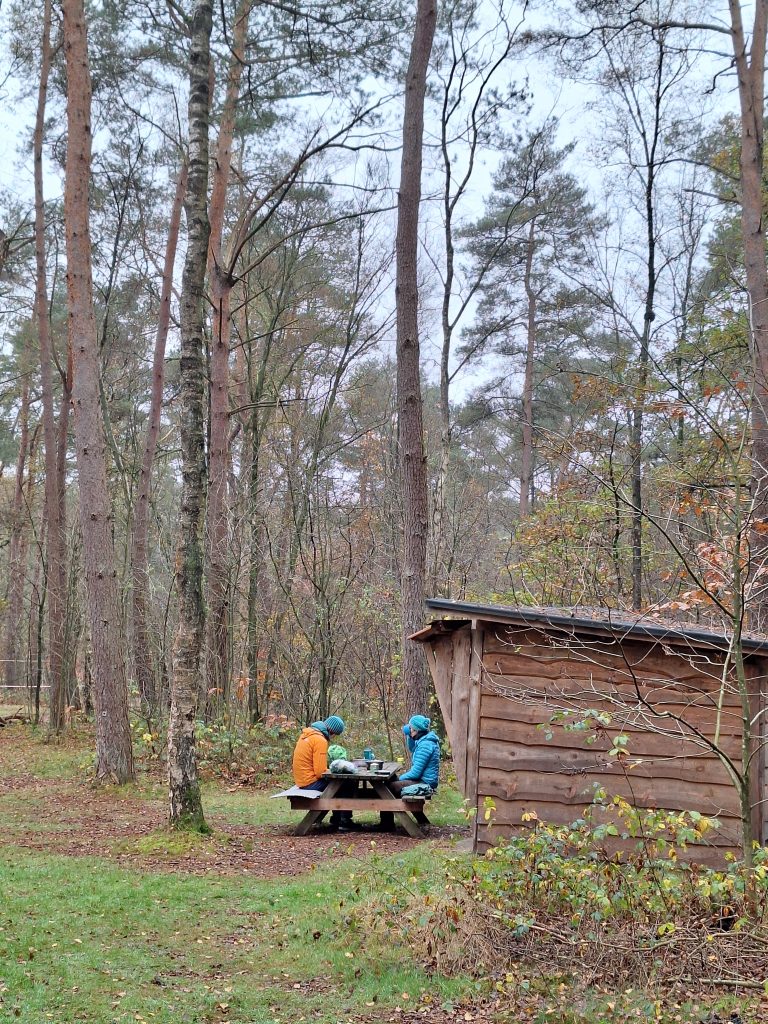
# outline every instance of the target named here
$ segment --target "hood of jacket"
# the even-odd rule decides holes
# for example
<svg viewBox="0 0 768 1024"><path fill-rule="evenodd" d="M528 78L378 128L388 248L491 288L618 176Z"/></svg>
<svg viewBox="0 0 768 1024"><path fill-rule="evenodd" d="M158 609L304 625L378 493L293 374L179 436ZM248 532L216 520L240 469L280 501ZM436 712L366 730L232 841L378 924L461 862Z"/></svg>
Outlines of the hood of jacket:
<svg viewBox="0 0 768 1024"><path fill-rule="evenodd" d="M301 737L307 735L312 732L320 732L326 739L330 739L330 734L324 722L315 722L302 730Z"/></svg>

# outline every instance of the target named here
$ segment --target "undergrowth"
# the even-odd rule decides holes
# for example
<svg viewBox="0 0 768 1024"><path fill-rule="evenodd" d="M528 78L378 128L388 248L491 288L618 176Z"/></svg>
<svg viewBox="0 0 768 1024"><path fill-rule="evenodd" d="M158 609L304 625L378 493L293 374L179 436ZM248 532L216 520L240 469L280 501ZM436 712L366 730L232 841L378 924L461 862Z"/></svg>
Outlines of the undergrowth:
<svg viewBox="0 0 768 1024"><path fill-rule="evenodd" d="M358 886L360 901L353 915L360 926L386 932L408 923L407 940L416 955L442 973L464 971L499 979L515 964L591 978L593 982L619 986L690 985L726 991L768 992L768 853L756 848L751 871L731 858L719 871L696 864L691 846L705 842L718 823L697 813L636 810L620 797L610 800L603 794L571 825L544 824L530 813L525 834L502 841L481 857L465 858L448 853L429 873L413 871L404 876L370 867Z"/></svg>
<svg viewBox="0 0 768 1024"><path fill-rule="evenodd" d="M285 776L290 767L291 754L297 733L296 724L280 716L272 716L270 721L253 725L197 722L195 728L198 767L203 778L220 778L233 784L263 786ZM164 764L167 751L167 738L165 729L154 725L151 732L144 721L137 721L133 723L134 749L138 764L149 770Z"/></svg>
<svg viewBox="0 0 768 1024"><path fill-rule="evenodd" d="M222 720L209 723L198 721L195 726L198 767L203 778L225 780L228 784L261 787L290 778L293 749L301 730L299 724L283 715L269 715L265 722L248 725L244 722ZM140 719L132 723L135 756L139 767L150 772L164 765L167 755L167 730L165 725L147 724L146 720ZM361 755L364 747L372 745L379 756L402 759L402 751L393 748L384 736L357 727L345 731L341 741L353 757Z"/></svg>

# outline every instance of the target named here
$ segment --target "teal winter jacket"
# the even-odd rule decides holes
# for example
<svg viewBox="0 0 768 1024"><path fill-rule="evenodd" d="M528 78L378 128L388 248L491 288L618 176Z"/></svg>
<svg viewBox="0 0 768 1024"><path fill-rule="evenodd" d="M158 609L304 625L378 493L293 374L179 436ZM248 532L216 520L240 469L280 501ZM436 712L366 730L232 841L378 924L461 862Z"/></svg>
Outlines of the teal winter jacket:
<svg viewBox="0 0 768 1024"><path fill-rule="evenodd" d="M413 751L412 764L409 771L400 776L400 781L425 782L434 789L438 787L440 758L440 742L435 732L431 731L414 740L409 736L409 748Z"/></svg>

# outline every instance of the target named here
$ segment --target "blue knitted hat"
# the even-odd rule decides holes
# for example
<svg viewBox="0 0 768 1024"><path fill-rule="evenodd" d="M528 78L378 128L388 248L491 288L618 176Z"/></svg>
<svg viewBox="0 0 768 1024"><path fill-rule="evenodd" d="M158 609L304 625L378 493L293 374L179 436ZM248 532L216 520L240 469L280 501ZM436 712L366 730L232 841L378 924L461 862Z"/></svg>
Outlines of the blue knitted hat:
<svg viewBox="0 0 768 1024"><path fill-rule="evenodd" d="M325 720L325 725L329 733L333 735L340 735L344 730L345 724L342 718L333 714Z"/></svg>
<svg viewBox="0 0 768 1024"><path fill-rule="evenodd" d="M430 724L430 719L422 715L413 715L409 720L408 725L421 732L425 732L429 730Z"/></svg>

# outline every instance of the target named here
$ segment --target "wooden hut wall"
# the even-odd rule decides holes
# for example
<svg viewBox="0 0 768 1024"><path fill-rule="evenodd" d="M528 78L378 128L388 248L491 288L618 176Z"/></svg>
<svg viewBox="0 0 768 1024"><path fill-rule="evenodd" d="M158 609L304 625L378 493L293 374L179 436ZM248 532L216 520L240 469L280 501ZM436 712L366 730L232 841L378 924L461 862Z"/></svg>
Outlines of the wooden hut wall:
<svg viewBox="0 0 768 1024"><path fill-rule="evenodd" d="M468 625L452 633L432 640L426 647L427 657L451 748L453 764L460 790L473 806L477 800L478 764L479 760L480 697L482 666L482 633ZM473 819L473 832L477 827L477 822Z"/></svg>
<svg viewBox="0 0 768 1024"><path fill-rule="evenodd" d="M741 708L737 694L728 688L721 698L722 656L714 650L672 650L654 641L593 636L557 638L549 631L479 621L431 642L430 665L451 743L458 781L466 797L478 807L474 837L480 847L522 827L522 814L534 810L540 819L564 824L578 818L598 786L639 806L675 810L690 809L719 818L722 827L713 840L712 857L703 852L701 859L720 860L726 849L739 850L741 833L738 795L721 761L694 733L714 738L718 704L721 700L719 744L738 765L741 759ZM613 724L593 742L587 742L588 732L548 726L554 712L567 709L577 713L589 710L610 712ZM761 753L755 764L753 798L758 834L765 838L765 760ZM765 664L761 657L748 661L757 703L762 700ZM628 756L623 759L607 755L618 732L628 736ZM487 796L496 806L492 829L485 825L482 813Z"/></svg>

